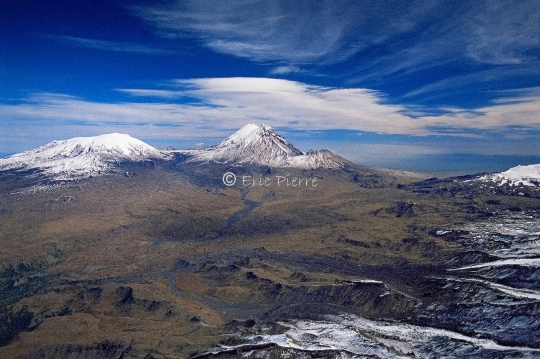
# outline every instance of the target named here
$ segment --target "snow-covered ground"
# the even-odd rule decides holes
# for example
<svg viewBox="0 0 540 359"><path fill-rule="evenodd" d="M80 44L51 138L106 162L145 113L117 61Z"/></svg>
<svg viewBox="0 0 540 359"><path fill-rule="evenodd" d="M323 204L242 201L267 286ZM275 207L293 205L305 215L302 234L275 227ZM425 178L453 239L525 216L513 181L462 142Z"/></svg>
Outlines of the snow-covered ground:
<svg viewBox="0 0 540 359"><path fill-rule="evenodd" d="M480 177L479 180L484 181L491 182L495 182L499 186L505 185L507 184L511 186L540 186L540 164L534 164L532 165L522 166L518 166L508 169L507 171L485 175Z"/></svg>
<svg viewBox="0 0 540 359"><path fill-rule="evenodd" d="M243 358L262 358L272 350L271 344L287 349L305 351L297 357L375 358L540 358L540 253L538 249L540 240L540 212L503 212L487 220L456 227L435 230L437 236L446 236L473 254L482 252L491 256L493 260L465 265L457 263L449 268L446 275L430 277L438 286L430 302L420 306L419 317L409 323L395 321L371 320L350 314L326 317L321 321L295 320L279 323L287 329L280 334L264 334L246 336L241 344L234 346L222 346L211 351L218 352L240 349ZM311 356L305 352L327 352Z"/></svg>
<svg viewBox="0 0 540 359"><path fill-rule="evenodd" d="M461 358L467 357L482 358L516 357L523 358L540 357L540 349L531 348L523 346L507 346L498 344L489 339L482 339L447 330L425 327L403 323L371 320L352 315L342 315L340 316L329 316L323 321L292 321L279 323L288 328L283 334L263 335L252 336L245 339L249 346L272 343L284 348L291 348L309 352L338 351L340 358ZM211 351L215 353L236 348L248 347L245 344L236 346L223 346ZM242 357L249 358L251 353L247 350Z"/></svg>
<svg viewBox="0 0 540 359"><path fill-rule="evenodd" d="M496 261L500 263L508 263L514 259L517 264L538 263L537 259L540 257L540 219L536 213L514 212L504 212L497 215L484 221L479 221L461 226L457 230L468 232L458 240L468 248L483 251L507 261L505 262Z"/></svg>
<svg viewBox="0 0 540 359"><path fill-rule="evenodd" d="M456 265L448 269L448 276L441 279L447 282L442 289L452 298L453 306L433 305L434 311L437 315L447 315L453 319L462 321L464 329L508 341L515 341L540 347L540 215L537 211L521 212L507 212L498 213L489 219L468 224L451 229L439 230L439 236L452 236L452 242L458 244L473 253L483 253L489 255L479 262L472 262L465 265Z"/></svg>
<svg viewBox="0 0 540 359"><path fill-rule="evenodd" d="M27 151L5 158L0 158L0 170L36 170L56 180L71 180L95 176L107 172L117 163L124 161L140 161L159 158L164 158L165 154L145 143L126 134L113 133L92 137L81 137L60 141L55 141L35 149Z"/></svg>

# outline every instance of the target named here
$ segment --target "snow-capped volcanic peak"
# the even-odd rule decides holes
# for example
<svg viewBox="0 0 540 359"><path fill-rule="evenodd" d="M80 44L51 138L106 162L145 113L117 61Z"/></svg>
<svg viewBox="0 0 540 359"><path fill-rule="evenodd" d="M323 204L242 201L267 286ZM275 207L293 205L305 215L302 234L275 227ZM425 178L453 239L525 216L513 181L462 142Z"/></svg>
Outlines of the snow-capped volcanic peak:
<svg viewBox="0 0 540 359"><path fill-rule="evenodd" d="M521 166L517 166L503 172L486 175L479 178L479 180L496 182L499 186L507 184L511 186L540 186L540 164L532 164L534 165Z"/></svg>
<svg viewBox="0 0 540 359"><path fill-rule="evenodd" d="M117 163L127 161L139 161L154 158L164 157L161 152L145 143L126 134L113 133L92 137L81 137L60 141L54 141L38 148L20 153L0 160L0 170L37 170L58 180L70 180L98 175L109 170Z"/></svg>
<svg viewBox="0 0 540 359"><path fill-rule="evenodd" d="M238 143L240 142L254 132L259 130L259 126L258 126L254 124L247 124L230 136L221 142L220 145L224 145Z"/></svg>
<svg viewBox="0 0 540 359"><path fill-rule="evenodd" d="M325 168L332 168L334 169L342 167L347 161L327 150L312 150L305 154L276 132L271 127L266 125L258 126L254 124L248 124L215 146L210 147L201 151L190 151L191 161L213 161L221 163L251 163L264 165L274 167L288 167L308 169Z"/></svg>
<svg viewBox="0 0 540 359"><path fill-rule="evenodd" d="M97 154L103 157L111 157L111 159L138 160L138 159L161 155L159 151L143 142L126 134L113 133L92 137L79 137L61 141L54 141L49 144L29 152L37 153L40 157L45 158L51 155L58 157L70 157L72 158L89 154Z"/></svg>
<svg viewBox="0 0 540 359"><path fill-rule="evenodd" d="M232 149L238 151L238 150L247 154L252 153L269 151L274 153L278 153L295 156L303 154L304 153L293 146L293 145L280 135L274 131L271 127L266 125L258 126L254 124L248 124L243 127L216 146L215 150L224 149Z"/></svg>
<svg viewBox="0 0 540 359"><path fill-rule="evenodd" d="M264 125L259 126L252 124L248 124L227 138L217 145L194 154L194 160L199 160L223 162L249 162L269 165L272 166L287 166L289 158L304 154L289 142L277 133L269 126Z"/></svg>

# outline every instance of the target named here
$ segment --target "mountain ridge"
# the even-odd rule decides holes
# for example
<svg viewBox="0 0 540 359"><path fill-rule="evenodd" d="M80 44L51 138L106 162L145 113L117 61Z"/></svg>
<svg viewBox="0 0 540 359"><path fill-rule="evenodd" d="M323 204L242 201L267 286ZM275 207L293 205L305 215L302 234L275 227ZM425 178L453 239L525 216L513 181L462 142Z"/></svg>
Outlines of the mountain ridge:
<svg viewBox="0 0 540 359"><path fill-rule="evenodd" d="M480 177L479 180L486 182L494 182L499 186L508 185L511 187L527 186L532 187L540 187L540 164L524 165L519 165L502 172L487 174Z"/></svg>
<svg viewBox="0 0 540 359"><path fill-rule="evenodd" d="M159 150L142 141L125 134L113 133L90 137L77 137L66 140L54 141L39 147L0 159L0 171L7 171L11 170L16 172L31 171L30 177L44 176L56 181L71 181L113 173L118 169L120 162L139 162L159 160L169 161L175 159L175 153L187 156L176 160L192 162L214 162L218 164L228 164L249 163L274 167L288 167L300 169L316 169L320 168L333 169L343 168L347 164L354 165L345 159L335 155L330 150L314 150L304 153L297 148L267 125L258 126L249 123L216 145L200 150Z"/></svg>
<svg viewBox="0 0 540 359"><path fill-rule="evenodd" d="M34 149L15 154L6 158L0 159L0 170L6 170L23 171L32 170L56 180L67 181L90 177L103 174L113 170L116 164L125 161L143 161L155 158L163 158L166 154L143 142L126 134L112 133L91 137L77 137L66 140L54 141Z"/></svg>
<svg viewBox="0 0 540 359"><path fill-rule="evenodd" d="M267 125L258 126L254 124L247 124L217 145L201 150L195 150L184 152L191 156L190 161L211 161L221 163L252 163L274 167L289 167L303 169L316 169L320 168L333 169L343 168L347 164L353 164L347 160L334 154L329 150L325 149L319 150L311 150L306 153L299 150L291 143Z"/></svg>
<svg viewBox="0 0 540 359"><path fill-rule="evenodd" d="M313 150L304 153L267 125L247 124L216 145L198 150L177 150L171 149L159 150L143 142L126 134L113 133L90 137L77 137L66 140L54 141L34 149L15 154L5 158L0 158L0 171L30 172L29 178L42 176L57 181L69 181L98 176L117 172L122 162L147 162L162 161L169 162L173 160L185 163L213 163L219 165L234 165L251 164L279 168L290 168L304 170L324 169L343 170L359 166L337 155L327 149ZM477 181L494 183L498 186L523 187L540 187L540 164L535 165L517 166L503 172L487 174L477 177Z"/></svg>
<svg viewBox="0 0 540 359"><path fill-rule="evenodd" d="M253 162L272 166L283 167L288 165L288 159L291 157L304 154L283 137L275 132L270 126L265 125L259 126L252 124L247 124L230 136L216 145L202 150L196 150L191 152L192 156L191 161L212 161L224 163L237 162Z"/></svg>

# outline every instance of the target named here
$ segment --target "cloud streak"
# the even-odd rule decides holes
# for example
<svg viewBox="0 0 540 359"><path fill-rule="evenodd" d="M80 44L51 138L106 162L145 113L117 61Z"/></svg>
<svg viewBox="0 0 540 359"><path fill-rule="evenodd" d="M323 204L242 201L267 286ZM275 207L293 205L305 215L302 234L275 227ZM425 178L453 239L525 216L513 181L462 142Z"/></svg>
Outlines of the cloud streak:
<svg viewBox="0 0 540 359"><path fill-rule="evenodd" d="M172 51L156 48L147 45L127 42L118 42L106 40L84 38L69 36L62 36L60 37L54 37L60 41L78 46L90 48L107 51L147 54L162 55L172 54Z"/></svg>
<svg viewBox="0 0 540 359"><path fill-rule="evenodd" d="M297 64L317 62L322 63L334 63L342 61L373 44L385 41L388 37L405 32L414 26L413 21L407 20L403 15L419 14L413 9L417 4L396 2L382 8L367 1L279 1L275 2L259 1L235 1L220 3L204 1L180 1L158 6L133 8L134 13L155 26L160 35L167 37L197 36L209 47L216 51L250 59L256 61L285 61Z"/></svg>
<svg viewBox="0 0 540 359"><path fill-rule="evenodd" d="M427 2L422 0L373 2L368 0L287 1L234 0L222 3L206 0L182 0L147 6L132 7L131 12L153 26L158 35L172 39L195 38L206 47L218 52L273 66L269 74L279 76L315 74L323 75L338 74L349 86L359 85L382 89L391 84L410 87L395 95L401 96L400 101L419 103L459 103L460 98L452 92L465 93L461 83L476 80L472 87L468 85L468 97L485 87L500 89L516 87L517 78L526 81L528 87L533 84L531 77L537 78L540 65L540 20L540 2L534 0L512 1L508 0L463 2L436 0ZM444 87L445 92L442 96L438 90Z"/></svg>
<svg viewBox="0 0 540 359"><path fill-rule="evenodd" d="M463 56L479 63L494 64L518 64L534 60L527 53L539 46L540 25L537 16L540 11L540 3L533 0L516 2L510 1L479 1L471 2L435 1L387 1L383 2L338 0L318 1L229 1L225 3L203 0L182 0L154 6L131 8L135 14L153 25L162 36L172 37L197 36L209 47L217 51L258 61L286 61L290 63L336 63L344 61L354 55L376 46L384 46L389 56L405 56L411 58L411 64L432 62L434 58L453 58ZM419 55L428 56L422 60Z"/></svg>
<svg viewBox="0 0 540 359"><path fill-rule="evenodd" d="M415 116L406 115L411 109L401 105L386 104L384 96L378 92L359 88L338 88L315 86L293 81L264 78L207 78L174 81L171 89L118 89L134 100L116 103L93 102L71 96L45 93L34 95L18 105L0 105L1 117L14 122L30 119L58 125L72 121L110 126L174 126L184 128L177 136L223 136L249 122L267 123L275 127L303 130L325 130L340 129L390 134L401 134L417 136L437 135L452 136L481 136L483 131L502 132L511 127L525 133L527 129L540 130L540 98L537 89L519 92L513 97L472 111L458 108L445 108L442 115L423 115L414 108ZM137 102L141 97L146 101ZM172 103L167 101L178 99Z"/></svg>

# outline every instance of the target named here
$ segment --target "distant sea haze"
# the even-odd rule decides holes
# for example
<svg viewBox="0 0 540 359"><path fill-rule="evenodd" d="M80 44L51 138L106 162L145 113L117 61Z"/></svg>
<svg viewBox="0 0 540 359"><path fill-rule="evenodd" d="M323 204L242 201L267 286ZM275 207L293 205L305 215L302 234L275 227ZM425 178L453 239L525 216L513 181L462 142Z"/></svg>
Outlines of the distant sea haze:
<svg viewBox="0 0 540 359"><path fill-rule="evenodd" d="M440 176L450 176L472 174L488 172L500 172L519 165L527 165L540 163L540 156L514 155L495 155L473 154L430 154L418 155L404 158L392 159L389 155L385 160L378 159L375 161L367 161L357 164L369 166L384 167L404 170L430 173Z"/></svg>

